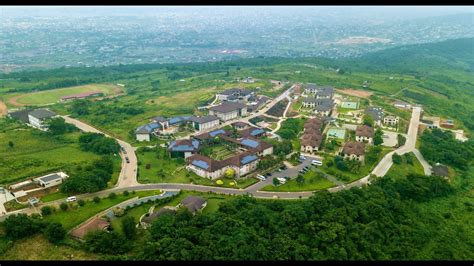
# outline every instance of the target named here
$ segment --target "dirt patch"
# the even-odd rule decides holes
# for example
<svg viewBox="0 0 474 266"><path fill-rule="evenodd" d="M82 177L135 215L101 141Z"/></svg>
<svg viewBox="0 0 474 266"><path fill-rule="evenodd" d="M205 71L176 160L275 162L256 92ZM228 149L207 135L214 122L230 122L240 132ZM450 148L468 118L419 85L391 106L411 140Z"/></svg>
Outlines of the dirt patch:
<svg viewBox="0 0 474 266"><path fill-rule="evenodd" d="M3 117L7 115L8 111L7 107L1 100L0 103L0 117Z"/></svg>
<svg viewBox="0 0 474 266"><path fill-rule="evenodd" d="M369 98L369 97L374 94L371 92L361 90L349 89L336 89L337 92L348 95L363 98Z"/></svg>

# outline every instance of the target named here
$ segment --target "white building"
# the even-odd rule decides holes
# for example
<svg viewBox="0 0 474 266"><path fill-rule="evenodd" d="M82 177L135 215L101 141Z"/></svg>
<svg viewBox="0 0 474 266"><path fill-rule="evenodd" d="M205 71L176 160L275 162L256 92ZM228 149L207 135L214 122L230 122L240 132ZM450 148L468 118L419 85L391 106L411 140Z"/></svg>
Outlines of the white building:
<svg viewBox="0 0 474 266"><path fill-rule="evenodd" d="M36 182L41 186L44 187L49 187L61 184L65 179L69 177L68 175L67 175L63 172L59 172L57 173L49 174L44 176L33 179Z"/></svg>
<svg viewBox="0 0 474 266"><path fill-rule="evenodd" d="M235 171L236 177L240 177L245 175L251 172L256 170L258 162L261 160L256 154L248 153L242 153L224 160L220 161L215 160L205 156L198 154L192 156L187 158L188 164L186 168L191 171L202 177L211 179L212 180L222 177L227 169L231 168Z"/></svg>
<svg viewBox="0 0 474 266"><path fill-rule="evenodd" d="M137 141L150 141L150 138L152 134L162 127L156 122L153 122L139 127L138 127L135 132Z"/></svg>
<svg viewBox="0 0 474 266"><path fill-rule="evenodd" d="M363 126L358 126L356 129L356 134L355 134L357 143L358 142L362 142L369 143L369 144L373 143L374 131L374 129L373 128L366 125L361 125Z"/></svg>
<svg viewBox="0 0 474 266"><path fill-rule="evenodd" d="M399 117L390 115L389 115L385 117L384 118L384 124L391 126L395 126L397 125L399 121Z"/></svg>
<svg viewBox="0 0 474 266"><path fill-rule="evenodd" d="M247 115L247 109L246 105L240 103L234 102L224 102L223 104L216 106L211 107L209 113L211 115L216 116L222 121L226 121Z"/></svg>
<svg viewBox="0 0 474 266"><path fill-rule="evenodd" d="M55 113L50 111L46 109L37 109L28 113L28 120L30 125L34 127L44 131L48 130L48 128L45 122L48 119L53 118L58 116Z"/></svg>
<svg viewBox="0 0 474 266"><path fill-rule="evenodd" d="M216 127L219 126L220 122L219 118L215 116L211 115L207 115L209 116L198 117L194 117L190 119L192 121L194 129L196 129L198 131L202 131L211 129Z"/></svg>

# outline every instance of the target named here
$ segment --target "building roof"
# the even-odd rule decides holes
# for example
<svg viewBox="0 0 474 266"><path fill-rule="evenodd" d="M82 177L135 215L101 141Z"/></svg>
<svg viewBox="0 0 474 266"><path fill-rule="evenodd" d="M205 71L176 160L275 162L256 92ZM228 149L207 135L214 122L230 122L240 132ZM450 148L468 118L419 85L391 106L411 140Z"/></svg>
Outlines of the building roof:
<svg viewBox="0 0 474 266"><path fill-rule="evenodd" d="M246 107L246 105L240 103L234 102L225 102L221 104L220 105L211 107L210 110L221 113L227 113L235 111L242 109Z"/></svg>
<svg viewBox="0 0 474 266"><path fill-rule="evenodd" d="M157 116L159 117L154 117L152 120L156 122L162 123L168 121L167 119L161 116Z"/></svg>
<svg viewBox="0 0 474 266"><path fill-rule="evenodd" d="M155 129L160 128L161 128L161 125L156 122L154 122L138 127L135 132L137 134L151 134Z"/></svg>
<svg viewBox="0 0 474 266"><path fill-rule="evenodd" d="M315 108L316 111L328 111L332 110L333 107L332 104L330 105L317 105Z"/></svg>
<svg viewBox="0 0 474 266"><path fill-rule="evenodd" d="M308 118L305 123L305 125L310 124L315 124L320 126L323 122L320 118Z"/></svg>
<svg viewBox="0 0 474 266"><path fill-rule="evenodd" d="M218 129L208 132L207 132L194 136L194 138L200 140L204 140L211 139L217 136L222 136L222 135L226 136L231 134L230 132L221 128L222 129Z"/></svg>
<svg viewBox="0 0 474 266"><path fill-rule="evenodd" d="M202 197L190 195L181 201L182 206L186 207L191 213L194 213L202 208L206 202L206 199L202 198Z"/></svg>
<svg viewBox="0 0 474 266"><path fill-rule="evenodd" d="M169 125L172 125L181 123L186 122L193 118L195 116L176 116L178 117L173 117L169 119L168 120Z"/></svg>
<svg viewBox="0 0 474 266"><path fill-rule="evenodd" d="M243 138L251 137L255 137L261 135L265 133L265 130L264 130L260 128L254 127L250 127L239 131L238 134Z"/></svg>
<svg viewBox="0 0 474 266"><path fill-rule="evenodd" d="M376 121L381 121L384 115L383 109L380 107L368 107L365 111L365 113L371 116Z"/></svg>
<svg viewBox="0 0 474 266"><path fill-rule="evenodd" d="M202 124L214 121L219 120L219 118L215 116L211 115L206 115L208 116L197 117L193 117L189 120L191 121L200 124Z"/></svg>
<svg viewBox="0 0 474 266"><path fill-rule="evenodd" d="M364 155L365 151L365 144L361 142L346 142L343 148L343 154L352 155L352 154L357 155Z"/></svg>
<svg viewBox="0 0 474 266"><path fill-rule="evenodd" d="M180 139L182 140L178 140L172 141L168 147L168 150L178 152L193 152L198 150L199 148L199 141L194 139L193 140L189 139Z"/></svg>
<svg viewBox="0 0 474 266"><path fill-rule="evenodd" d="M432 168L433 175L445 177L447 177L449 173L448 168L447 166L438 164L436 166L435 164Z"/></svg>
<svg viewBox="0 0 474 266"><path fill-rule="evenodd" d="M371 138L374 136L374 128L371 127L366 125L360 125L362 126L357 126L356 131L356 136L366 137Z"/></svg>
<svg viewBox="0 0 474 266"><path fill-rule="evenodd" d="M320 129L321 125L319 124L315 124L309 123L308 125L308 123L304 125L305 132L307 130L320 131Z"/></svg>
<svg viewBox="0 0 474 266"><path fill-rule="evenodd" d="M42 181L43 182L48 182L58 179L62 179L63 177L56 173L52 174L51 174L37 178L37 179Z"/></svg>
<svg viewBox="0 0 474 266"><path fill-rule="evenodd" d="M249 124L244 122L238 121L231 124L231 125L235 127L244 127L249 126Z"/></svg>
<svg viewBox="0 0 474 266"><path fill-rule="evenodd" d="M83 239L85 235L89 232L97 230L103 230L110 226L110 223L103 219L99 217L97 217L92 220L86 224L76 229L71 232L71 235L78 238Z"/></svg>
<svg viewBox="0 0 474 266"><path fill-rule="evenodd" d="M27 123L29 122L29 118L28 115L31 111L31 109L24 109L22 110L11 112L9 114L11 117L19 120L25 123Z"/></svg>
<svg viewBox="0 0 474 266"><path fill-rule="evenodd" d="M317 133L305 133L301 138L301 145L304 146L318 147L321 145L322 139L322 135Z"/></svg>
<svg viewBox="0 0 474 266"><path fill-rule="evenodd" d="M317 90L316 95L319 96L327 96L332 97L334 93L334 89L331 87L319 87Z"/></svg>
<svg viewBox="0 0 474 266"><path fill-rule="evenodd" d="M27 115L30 115L36 118L41 120L42 119L50 118L56 115L55 113L46 109L37 109L32 111Z"/></svg>
<svg viewBox="0 0 474 266"><path fill-rule="evenodd" d="M171 214L173 215L177 212L173 209L164 207L162 208L161 208L157 211L155 211L148 216L146 216L140 221L148 224L150 224L157 219L162 216L166 214Z"/></svg>
<svg viewBox="0 0 474 266"><path fill-rule="evenodd" d="M188 163L209 172L213 172L223 168L230 165L238 167L248 164L254 161L259 160L259 157L255 153L251 152L244 152L220 161L215 160L206 156L200 154L196 154L191 156L186 159Z"/></svg>

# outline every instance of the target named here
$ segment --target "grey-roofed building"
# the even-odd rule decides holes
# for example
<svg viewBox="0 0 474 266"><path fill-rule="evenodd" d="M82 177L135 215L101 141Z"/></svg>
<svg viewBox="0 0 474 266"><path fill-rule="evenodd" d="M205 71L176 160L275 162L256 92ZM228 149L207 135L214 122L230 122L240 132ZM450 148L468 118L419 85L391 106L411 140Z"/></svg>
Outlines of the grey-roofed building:
<svg viewBox="0 0 474 266"><path fill-rule="evenodd" d="M332 99L317 99L313 97L304 97L302 101L302 106L305 108L314 108L317 106L331 106L331 108L334 104Z"/></svg>
<svg viewBox="0 0 474 266"><path fill-rule="evenodd" d="M150 141L150 136L154 133L160 129L162 129L162 125L156 122L154 122L138 127L135 131L137 141Z"/></svg>
<svg viewBox="0 0 474 266"><path fill-rule="evenodd" d="M205 116L199 117L194 117L189 120L193 123L194 130L195 129L199 131L208 130L215 127L219 126L220 122L219 118L213 115L209 115Z"/></svg>
<svg viewBox="0 0 474 266"><path fill-rule="evenodd" d="M57 173L50 174L33 179L36 182L41 186L44 187L49 187L61 184L64 180L70 176L67 175L63 172L59 172Z"/></svg>
<svg viewBox="0 0 474 266"><path fill-rule="evenodd" d="M45 123L46 120L57 116L55 113L49 110L45 109L37 109L28 113L28 116L29 124L34 127L44 131L48 130L47 126Z"/></svg>
<svg viewBox="0 0 474 266"><path fill-rule="evenodd" d="M180 202L180 206L182 206L186 208L193 214L194 214L199 211L200 211L205 208L207 204L207 200L201 197L191 195L187 197Z"/></svg>
<svg viewBox="0 0 474 266"><path fill-rule="evenodd" d="M449 175L449 171L447 166L443 165L442 165L438 163L432 167L432 171L433 175L444 177L446 177L446 179Z"/></svg>
<svg viewBox="0 0 474 266"><path fill-rule="evenodd" d="M216 94L216 99L221 101L238 102L244 103L245 102L249 101L249 99L254 93L251 91L239 88L232 88Z"/></svg>
<svg viewBox="0 0 474 266"><path fill-rule="evenodd" d="M9 117L19 120L22 122L27 123L29 123L29 117L28 115L31 111L31 109L24 109L22 110L21 110L10 112L8 114Z"/></svg>
<svg viewBox="0 0 474 266"><path fill-rule="evenodd" d="M227 121L241 116L245 116L247 113L247 109L246 105L240 103L234 102L225 102L220 105L211 107L209 110L209 114L212 115L216 116L222 121Z"/></svg>
<svg viewBox="0 0 474 266"><path fill-rule="evenodd" d="M196 153L199 149L200 143L198 140L194 139L180 139L182 140L178 140L172 141L168 147L168 151L169 151L172 157L181 157L186 158Z"/></svg>
<svg viewBox="0 0 474 266"><path fill-rule="evenodd" d="M322 104L314 106L314 113L321 116L328 116L331 114L334 105L332 101L323 101Z"/></svg>
<svg viewBox="0 0 474 266"><path fill-rule="evenodd" d="M312 83L305 85L305 93L308 94L314 94L316 99L332 99L334 94L334 88L330 86L317 86L314 84L310 84Z"/></svg>
<svg viewBox="0 0 474 266"><path fill-rule="evenodd" d="M372 107L368 107L365 111L366 114L371 116L373 119L375 124L379 126L381 126L384 117L384 113L382 108L381 107L371 106Z"/></svg>

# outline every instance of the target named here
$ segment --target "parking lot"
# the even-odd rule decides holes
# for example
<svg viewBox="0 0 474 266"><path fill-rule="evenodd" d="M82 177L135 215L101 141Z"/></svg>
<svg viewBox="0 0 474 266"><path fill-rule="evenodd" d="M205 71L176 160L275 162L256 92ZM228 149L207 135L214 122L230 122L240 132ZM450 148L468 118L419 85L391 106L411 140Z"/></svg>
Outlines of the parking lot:
<svg viewBox="0 0 474 266"><path fill-rule="evenodd" d="M394 147L396 144L397 146L397 137L398 133L397 132L389 131L384 130L383 143L382 145L385 146L390 147Z"/></svg>

